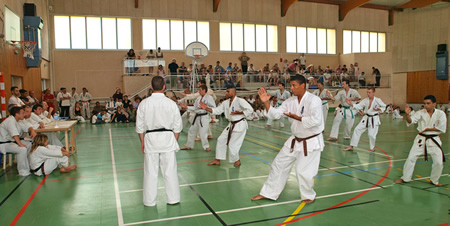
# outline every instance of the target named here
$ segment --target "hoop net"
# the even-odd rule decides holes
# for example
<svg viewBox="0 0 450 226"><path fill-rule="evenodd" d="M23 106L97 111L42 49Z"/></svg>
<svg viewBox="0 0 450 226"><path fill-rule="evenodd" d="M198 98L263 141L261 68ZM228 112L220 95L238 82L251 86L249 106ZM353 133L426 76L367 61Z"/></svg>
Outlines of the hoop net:
<svg viewBox="0 0 450 226"><path fill-rule="evenodd" d="M31 59L34 59L33 54L34 50L36 46L36 42L30 41L19 41L24 51L24 55L22 56L27 57Z"/></svg>

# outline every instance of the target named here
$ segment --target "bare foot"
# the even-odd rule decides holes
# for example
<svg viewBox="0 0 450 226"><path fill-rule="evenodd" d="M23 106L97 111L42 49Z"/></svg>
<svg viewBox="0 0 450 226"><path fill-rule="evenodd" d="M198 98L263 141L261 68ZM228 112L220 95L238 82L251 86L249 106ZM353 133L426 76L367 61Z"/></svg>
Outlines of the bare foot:
<svg viewBox="0 0 450 226"><path fill-rule="evenodd" d="M240 166L241 165L241 161L239 160L235 162L234 165L236 167Z"/></svg>
<svg viewBox="0 0 450 226"><path fill-rule="evenodd" d="M353 151L353 146L351 146L345 149L343 150L346 151Z"/></svg>
<svg viewBox="0 0 450 226"><path fill-rule="evenodd" d="M269 199L267 197L260 195L259 195L252 197L251 200L254 201L262 199Z"/></svg>
<svg viewBox="0 0 450 226"><path fill-rule="evenodd" d="M314 201L315 200L311 200L307 199L308 200L303 200L301 201L307 204L313 203Z"/></svg>
<svg viewBox="0 0 450 226"><path fill-rule="evenodd" d="M370 149L367 151L372 152L376 151L374 150L376 149Z"/></svg>
<svg viewBox="0 0 450 226"><path fill-rule="evenodd" d="M350 140L352 138L348 137L344 137L344 140Z"/></svg>
<svg viewBox="0 0 450 226"><path fill-rule="evenodd" d="M67 168L70 169L71 171L77 169L77 165L71 165Z"/></svg>
<svg viewBox="0 0 450 226"><path fill-rule="evenodd" d="M180 149L182 150L191 150L191 148L186 146L185 146Z"/></svg>
<svg viewBox="0 0 450 226"><path fill-rule="evenodd" d="M281 126L281 128L285 128L285 126Z"/></svg>
<svg viewBox="0 0 450 226"><path fill-rule="evenodd" d="M216 159L211 162L207 164L209 165L220 165L220 160Z"/></svg>
<svg viewBox="0 0 450 226"><path fill-rule="evenodd" d="M442 187L443 185L438 183L436 184L435 184L431 181L429 182L437 187Z"/></svg>
<svg viewBox="0 0 450 226"><path fill-rule="evenodd" d="M404 180L400 178L400 179L395 180L395 183L400 184L401 183L405 183L405 181Z"/></svg>
<svg viewBox="0 0 450 226"><path fill-rule="evenodd" d="M337 140L337 138L331 137L330 137L326 139L328 141Z"/></svg>
<svg viewBox="0 0 450 226"><path fill-rule="evenodd" d="M211 139L215 138L211 135L210 135L206 138Z"/></svg>
<svg viewBox="0 0 450 226"><path fill-rule="evenodd" d="M210 152L211 150L211 148L206 148L205 150L206 152Z"/></svg>
<svg viewBox="0 0 450 226"><path fill-rule="evenodd" d="M266 125L265 128L270 128L270 126L268 125Z"/></svg>
<svg viewBox="0 0 450 226"><path fill-rule="evenodd" d="M195 141L200 141L201 139L202 138L197 138L199 137L195 138Z"/></svg>
<svg viewBox="0 0 450 226"><path fill-rule="evenodd" d="M60 167L60 172L63 173L67 173L71 171L69 168L62 167L61 169Z"/></svg>

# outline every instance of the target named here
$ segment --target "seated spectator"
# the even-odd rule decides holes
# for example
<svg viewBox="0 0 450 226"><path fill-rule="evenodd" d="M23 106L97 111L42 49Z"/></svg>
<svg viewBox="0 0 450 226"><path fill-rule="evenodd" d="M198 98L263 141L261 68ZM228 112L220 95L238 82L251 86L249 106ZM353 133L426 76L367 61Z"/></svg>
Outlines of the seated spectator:
<svg viewBox="0 0 450 226"><path fill-rule="evenodd" d="M112 113L111 122L124 122L128 123L130 121L128 120L129 116L128 113L121 107L123 106L118 106L116 111L113 115Z"/></svg>
<svg viewBox="0 0 450 226"><path fill-rule="evenodd" d="M262 74L259 77L259 82L265 82L266 78L265 80L266 76L269 77L270 71L270 67L268 63L262 68L261 72L262 70Z"/></svg>
<svg viewBox="0 0 450 226"><path fill-rule="evenodd" d="M117 87L115 92L112 97L112 98L117 99L123 100L121 99L123 99L123 95L120 88Z"/></svg>
<svg viewBox="0 0 450 226"><path fill-rule="evenodd" d="M29 96L27 97L28 99L32 105L37 104L41 103L40 102L35 96L35 92L31 90L29 92Z"/></svg>
<svg viewBox="0 0 450 226"><path fill-rule="evenodd" d="M28 106L32 106L32 104L28 98L28 94L27 90L23 89L21 89L19 91L20 93L20 97L19 97L23 102L24 104Z"/></svg>
<svg viewBox="0 0 450 226"><path fill-rule="evenodd" d="M106 109L108 112L108 113L112 115L113 114L114 114L118 106L118 105L114 98L112 97L111 97L109 102L106 105Z"/></svg>
<svg viewBox="0 0 450 226"><path fill-rule="evenodd" d="M70 153L64 148L59 146L49 145L48 137L44 134L38 134L34 139L34 141L30 151L29 159L30 167L33 173L38 176L47 175L52 174L53 170L59 167L59 172L66 173L76 169L78 165L69 165L69 161Z"/></svg>
<svg viewBox="0 0 450 226"><path fill-rule="evenodd" d="M133 104L133 108L136 110L137 110L139 105L142 100L139 96L135 96Z"/></svg>
<svg viewBox="0 0 450 226"><path fill-rule="evenodd" d="M365 72L361 72L361 74L359 76L358 80L361 87L365 87L366 85L365 76Z"/></svg>
<svg viewBox="0 0 450 226"><path fill-rule="evenodd" d="M95 104L94 109L93 107L93 112L96 111L97 113L98 114L104 107L99 104L101 103L97 101Z"/></svg>
<svg viewBox="0 0 450 226"><path fill-rule="evenodd" d="M74 117L74 119L75 119L80 122L85 122L85 120L82 115L82 106L81 108L80 103L76 103L74 108L73 109L73 113L72 113Z"/></svg>
<svg viewBox="0 0 450 226"><path fill-rule="evenodd" d="M24 106L25 104L20 97L20 93L18 87L14 86L12 87L11 88L11 92L12 94L8 102L8 105L11 106L11 105L19 107Z"/></svg>
<svg viewBox="0 0 450 226"><path fill-rule="evenodd" d="M50 107L46 101L42 101L42 105L43 111L40 116L43 120L45 118L51 121L53 121L53 117L52 116L54 112L54 108ZM44 123L46 123L45 120Z"/></svg>
<svg viewBox="0 0 450 226"><path fill-rule="evenodd" d="M226 67L225 72L226 73L230 72L231 73L233 71L232 62L229 62L228 66Z"/></svg>
<svg viewBox="0 0 450 226"><path fill-rule="evenodd" d="M50 112L53 114L55 111L56 110L55 105L56 100L54 94L51 93L50 89L46 89L44 92L43 101L46 101L48 105L48 107L53 109L53 112Z"/></svg>

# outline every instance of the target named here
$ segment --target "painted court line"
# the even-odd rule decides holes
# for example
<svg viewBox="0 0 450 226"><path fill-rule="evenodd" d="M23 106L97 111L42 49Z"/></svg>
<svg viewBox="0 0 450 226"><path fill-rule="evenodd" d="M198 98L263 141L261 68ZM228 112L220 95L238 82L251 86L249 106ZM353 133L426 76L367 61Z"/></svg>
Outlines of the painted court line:
<svg viewBox="0 0 450 226"><path fill-rule="evenodd" d="M118 224L119 226L123 226L124 224L122 211L120 197L118 184L117 177L115 161L114 154L114 150L112 140L111 128L109 129L110 145L111 155L112 163L113 175L114 181L114 185L116 204L118 220Z"/></svg>
<svg viewBox="0 0 450 226"><path fill-rule="evenodd" d="M294 200L282 202L268 204L255 206L241 208L225 210L215 212L218 214L236 212L247 210L262 208L275 206L293 203L298 203L302 200L298 199ZM125 226L130 225L134 225L150 223L169 221L174 220L190 218L204 216L212 215L212 213L208 212L210 213L204 213L189 215L174 217L158 219L138 222L129 223L125 224ZM381 189L381 187L372 187L374 188L369 188L351 191L339 193L332 194L316 197L316 199L321 199L339 196L350 194L367 191ZM389 185L388 185L384 187L389 187L395 185L393 184Z"/></svg>

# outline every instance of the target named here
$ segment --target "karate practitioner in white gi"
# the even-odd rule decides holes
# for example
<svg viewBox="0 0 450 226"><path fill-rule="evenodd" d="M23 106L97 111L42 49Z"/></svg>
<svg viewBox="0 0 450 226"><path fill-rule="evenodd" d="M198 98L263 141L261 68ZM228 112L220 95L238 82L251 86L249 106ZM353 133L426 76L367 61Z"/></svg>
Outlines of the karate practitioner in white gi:
<svg viewBox="0 0 450 226"><path fill-rule="evenodd" d="M291 96L290 92L285 89L285 84L280 82L278 85L279 89L274 92L271 92L270 94L275 97L277 98L277 106L281 106L285 100L286 100L291 97ZM282 116L279 120L281 129L282 128L286 127L285 126L284 122L286 118L283 114ZM265 127L268 128L272 125L273 119L269 118L268 119Z"/></svg>
<svg viewBox="0 0 450 226"><path fill-rule="evenodd" d="M9 106L12 105L19 107L23 106L26 104L18 97L20 97L20 93L18 87L14 86L12 87L11 88L11 92L12 94L9 100L8 99L8 104Z"/></svg>
<svg viewBox="0 0 450 226"><path fill-rule="evenodd" d="M85 87L82 89L83 91L79 96L79 100L81 101L82 105L82 115L84 119L89 119L91 116L90 106L90 102L92 99L92 97L90 93L88 93L88 91Z"/></svg>
<svg viewBox="0 0 450 226"><path fill-rule="evenodd" d="M203 149L208 152L211 151L208 140L208 132L210 120L210 116L208 112L200 108L200 103L204 103L210 108L215 108L216 106L214 98L207 94L208 89L206 85L200 85L199 92L200 96L196 100L193 106L188 107L182 103L179 104L185 109L187 108L190 113L195 115L193 121L188 133L188 138L186 146L183 147L182 150L190 150L194 147L195 137L199 132L202 143Z"/></svg>
<svg viewBox="0 0 450 226"><path fill-rule="evenodd" d="M25 108L25 117L24 115L25 120L32 124L34 129L42 128L46 128L45 127L46 120L48 124L48 122L47 118L42 119L39 115L42 115L42 111L43 111L42 105L38 104L37 104L33 106L32 111L33 111L31 114L28 112L29 108ZM43 134L46 134L50 144L63 147L65 145L63 145L58 137L60 132L47 132Z"/></svg>
<svg viewBox="0 0 450 226"><path fill-rule="evenodd" d="M158 171L161 167L161 173L164 177L167 203L172 205L180 202L180 194L177 170L176 152L180 149L177 142L179 134L182 130L182 122L180 113L176 103L164 95L165 85L164 77L156 76L152 78L151 86L153 90L153 95L145 99L140 104L137 112L136 125L136 131L139 135L141 146L141 150L144 155L144 174L143 197L143 202L145 206L155 206L157 201L158 181Z"/></svg>
<svg viewBox="0 0 450 226"><path fill-rule="evenodd" d="M285 143L274 160L272 164L270 173L259 194L251 199L253 200L265 199L277 200L284 188L291 171L292 166L296 163L296 173L302 201L306 203L312 203L317 195L314 189L314 177L318 172L321 153L324 147L323 135L322 134L324 127L322 112L322 101L316 96L306 91L306 79L301 75L295 75L290 79L291 89L294 96L285 101L281 107L277 108L271 108L268 102L270 95L266 93L263 87L259 89L259 95L265 106L267 118L280 118L283 114L293 119L291 127L292 135Z"/></svg>
<svg viewBox="0 0 450 226"><path fill-rule="evenodd" d="M341 101L343 108L337 113L333 123L332 129L329 138L326 140L337 140L338 138L339 127L343 118L345 120L344 139L349 140L350 138L350 133L353 126L356 112L352 109L350 105L347 104L346 99L350 99L354 105L356 101L359 101L361 97L357 91L353 89L350 89L349 84L349 80L343 79L342 85L344 90L339 91L335 97L336 101Z"/></svg>
<svg viewBox="0 0 450 226"><path fill-rule="evenodd" d="M34 174L38 176L47 175L51 173L58 167L60 168L60 172L64 173L69 172L77 168L77 165L69 165L70 152L60 146L50 145L47 136L44 134L38 134L34 139L33 145L32 145L29 157L29 161L30 167Z"/></svg>
<svg viewBox="0 0 450 226"><path fill-rule="evenodd" d="M322 106L324 121L324 125L325 127L329 108L328 102L329 100L333 100L334 101L335 99L329 91L330 90L325 89L322 81L317 81L317 85L319 89L314 91L313 94L321 98L322 102Z"/></svg>
<svg viewBox="0 0 450 226"><path fill-rule="evenodd" d="M225 118L231 122L228 125L217 139L216 152L216 159L207 164L210 165L220 165L220 160L226 160L227 149L229 152L229 161L234 162L234 166L237 167L241 165L241 161L239 159L239 151L243 143L248 126L246 118L253 113L253 109L249 103L245 100L236 96L236 89L233 85L226 88L226 99L222 104L215 108L210 108L205 104L201 102L201 108L215 115L225 114Z"/></svg>
<svg viewBox="0 0 450 226"><path fill-rule="evenodd" d="M10 153L16 154L17 160L17 166L18 172L20 176L28 176L30 173L30 169L27 157L29 151L31 147L31 142L25 141L20 138L24 132L29 132L30 136L34 138L37 134L31 126L25 130L18 122L24 119L24 111L22 107L12 107L10 111L10 116L1 123L0 128L0 150L3 154Z"/></svg>
<svg viewBox="0 0 450 226"><path fill-rule="evenodd" d="M370 147L369 151L371 152L375 151L375 147L376 135L377 135L379 126L381 122L378 114L382 114L386 108L386 106L380 98L375 97L375 87L368 87L367 92L368 98L363 99L359 104L353 104L348 98L346 103L353 107L356 111L360 111L364 108L364 115L361 121L354 130L350 145L348 148L344 149L344 151L350 151L358 145L361 136L367 129L368 131L369 143Z"/></svg>
<svg viewBox="0 0 450 226"><path fill-rule="evenodd" d="M77 88L73 87L72 88L70 103L70 110L69 108L70 119L75 119L75 115L73 113L73 109L74 109L76 104L80 99L79 95L80 94L76 93L76 89Z"/></svg>
<svg viewBox="0 0 450 226"><path fill-rule="evenodd" d="M416 161L421 156L425 156L425 161L428 161L428 154L430 154L433 160L430 180L432 184L439 187L443 185L439 184L439 179L442 173L444 167L443 162L445 162L445 158L442 147L442 143L440 136L446 132L447 122L446 113L436 108L436 99L433 95L429 95L424 98L424 109L418 111L412 116L409 114L411 110L407 104L405 108L407 125L418 124L417 130L420 132L415 139L403 169L403 176L394 182L399 183L408 182L412 181L412 177Z"/></svg>

